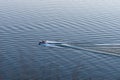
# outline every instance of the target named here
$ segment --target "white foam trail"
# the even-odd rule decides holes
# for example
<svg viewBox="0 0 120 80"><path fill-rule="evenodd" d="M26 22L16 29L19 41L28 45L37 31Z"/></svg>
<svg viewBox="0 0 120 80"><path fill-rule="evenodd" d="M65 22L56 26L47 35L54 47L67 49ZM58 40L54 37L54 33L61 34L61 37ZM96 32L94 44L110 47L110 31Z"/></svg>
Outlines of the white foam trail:
<svg viewBox="0 0 120 80"><path fill-rule="evenodd" d="M91 52L100 54L103 53L105 55L118 56L119 58L120 55L108 52L101 51L89 49L80 47L78 47L67 44L61 42L51 41L47 41L47 43L42 45L44 46L51 47L64 48L65 47L78 50L82 50ZM93 44L96 45L120 45L120 44L116 43L111 43L113 44ZM59 45L56 43L61 43ZM49 45L49 43L50 43L50 44ZM51 45L51 43L52 43L52 44Z"/></svg>
<svg viewBox="0 0 120 80"><path fill-rule="evenodd" d="M50 47L54 47L63 48L63 46L66 47L72 46L71 45L63 43L63 42L51 41L46 41L46 44L40 44L43 46Z"/></svg>
<svg viewBox="0 0 120 80"><path fill-rule="evenodd" d="M57 43L61 43L63 42L51 41L46 41L46 43L53 43L53 44Z"/></svg>
<svg viewBox="0 0 120 80"><path fill-rule="evenodd" d="M94 44L97 45L120 45L120 43L112 43L110 44Z"/></svg>
<svg viewBox="0 0 120 80"><path fill-rule="evenodd" d="M53 44L42 44L42 46L49 47L55 47L60 48L60 47Z"/></svg>

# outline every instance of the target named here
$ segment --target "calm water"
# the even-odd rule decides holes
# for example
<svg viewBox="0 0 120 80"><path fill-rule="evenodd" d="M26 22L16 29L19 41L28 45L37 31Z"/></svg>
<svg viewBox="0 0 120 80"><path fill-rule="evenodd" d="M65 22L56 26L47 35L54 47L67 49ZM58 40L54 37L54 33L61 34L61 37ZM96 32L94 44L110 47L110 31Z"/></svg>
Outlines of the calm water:
<svg viewBox="0 0 120 80"><path fill-rule="evenodd" d="M0 0L0 80L119 80L120 70L120 57L110 55L106 55L95 52L88 51L71 48L55 48L43 47L38 45L39 40L48 40L68 42L83 43L89 44L120 43L120 14L119 6L120 2L117 0L91 0L93 1L87 0Z"/></svg>

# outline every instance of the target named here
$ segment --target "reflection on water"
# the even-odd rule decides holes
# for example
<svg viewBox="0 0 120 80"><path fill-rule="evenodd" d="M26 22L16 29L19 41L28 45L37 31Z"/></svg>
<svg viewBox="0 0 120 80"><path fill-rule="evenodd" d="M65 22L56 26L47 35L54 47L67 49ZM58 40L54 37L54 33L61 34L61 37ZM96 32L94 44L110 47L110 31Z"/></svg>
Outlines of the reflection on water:
<svg viewBox="0 0 120 80"><path fill-rule="evenodd" d="M105 44L120 43L120 25L119 21L120 21L119 11L118 7L120 2L116 0L112 1L104 0L95 0L91 1L87 0L65 0L67 1L61 0L30 0L32 1L26 0L11 0L13 1L7 0L0 0L0 57L0 80L82 80L119 80L120 70L120 58L117 56L98 54L98 52L92 52L80 49L66 48L59 48L43 47L38 45L39 40L52 40L66 42L72 42L91 45L92 44ZM119 54L119 50L111 52ZM100 46L97 50L101 51ZM104 48L105 52L108 48ZM107 51L108 53L112 51ZM96 49L97 48L91 48Z"/></svg>

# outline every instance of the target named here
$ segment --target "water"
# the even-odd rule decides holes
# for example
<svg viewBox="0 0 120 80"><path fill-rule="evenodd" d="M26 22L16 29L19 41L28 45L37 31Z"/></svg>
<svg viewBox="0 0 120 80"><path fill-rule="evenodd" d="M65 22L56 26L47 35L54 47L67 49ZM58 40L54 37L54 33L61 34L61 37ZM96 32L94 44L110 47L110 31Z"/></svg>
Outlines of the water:
<svg viewBox="0 0 120 80"><path fill-rule="evenodd" d="M61 48L55 48L39 46L38 44L39 40L49 40L56 41L72 43L71 42L86 44L105 44L120 43L120 27L119 4L120 2L117 0L111 1L113 0L91 0L93 1L85 0L47 0L18 0L0 0L0 57L0 80L119 80L120 70L120 60L119 56L108 55L104 55L103 53L87 51L88 50L76 49L67 47ZM79 45L74 45L77 47Z"/></svg>

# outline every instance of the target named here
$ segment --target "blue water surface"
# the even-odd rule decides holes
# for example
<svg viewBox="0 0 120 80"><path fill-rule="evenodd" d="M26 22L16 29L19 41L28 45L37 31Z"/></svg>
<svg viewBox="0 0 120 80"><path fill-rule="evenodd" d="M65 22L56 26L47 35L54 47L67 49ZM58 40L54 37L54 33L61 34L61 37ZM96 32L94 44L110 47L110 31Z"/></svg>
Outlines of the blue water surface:
<svg viewBox="0 0 120 80"><path fill-rule="evenodd" d="M120 70L120 57L111 55L105 55L101 53L88 51L79 49L70 48L63 47L65 48L57 48L45 47L38 45L39 40L49 40L56 41L81 43L94 44L103 44L116 43L120 43L120 12L119 8L120 1L118 0L80 0L0 0L0 80L119 80Z"/></svg>

